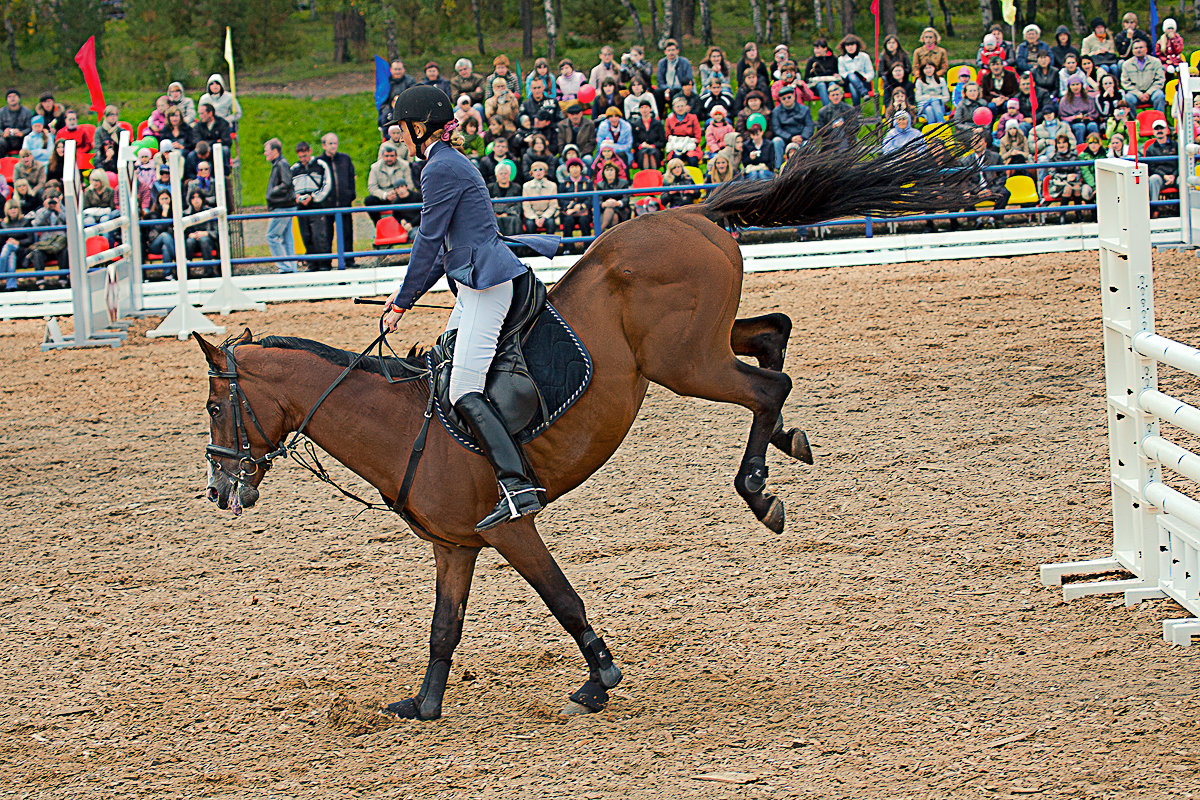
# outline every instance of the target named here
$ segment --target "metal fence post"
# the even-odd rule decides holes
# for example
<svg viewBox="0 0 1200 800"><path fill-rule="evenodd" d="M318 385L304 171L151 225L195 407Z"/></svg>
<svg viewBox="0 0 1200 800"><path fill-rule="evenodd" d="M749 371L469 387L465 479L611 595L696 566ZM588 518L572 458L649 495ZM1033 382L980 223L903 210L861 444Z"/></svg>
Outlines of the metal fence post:
<svg viewBox="0 0 1200 800"><path fill-rule="evenodd" d="M342 271L346 268L345 264L343 240L343 212L339 210L335 215L335 220L334 234L337 269Z"/></svg>

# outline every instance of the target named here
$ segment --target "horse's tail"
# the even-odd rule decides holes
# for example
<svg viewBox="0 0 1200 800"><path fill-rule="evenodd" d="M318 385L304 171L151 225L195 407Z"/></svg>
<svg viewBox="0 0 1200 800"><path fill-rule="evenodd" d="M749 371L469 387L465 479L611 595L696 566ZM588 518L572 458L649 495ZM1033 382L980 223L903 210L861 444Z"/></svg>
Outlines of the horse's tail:
<svg viewBox="0 0 1200 800"><path fill-rule="evenodd" d="M713 191L703 205L704 214L715 221L727 221L740 227L767 227L805 225L848 216L916 214L960 209L974 205L980 198L980 176L975 159L960 160L969 150L965 134L948 135L954 131L948 125L926 139L916 140L887 154L880 154L883 125L879 130L845 146L826 128L791 158L784 170L772 180L740 180L729 182Z"/></svg>

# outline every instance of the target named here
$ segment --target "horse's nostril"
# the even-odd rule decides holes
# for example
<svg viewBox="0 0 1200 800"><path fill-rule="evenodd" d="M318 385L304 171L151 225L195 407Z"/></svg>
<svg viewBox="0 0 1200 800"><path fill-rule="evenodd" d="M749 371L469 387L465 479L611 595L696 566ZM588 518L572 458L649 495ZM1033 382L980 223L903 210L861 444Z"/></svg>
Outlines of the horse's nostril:
<svg viewBox="0 0 1200 800"><path fill-rule="evenodd" d="M207 487L206 492L207 499L213 502L217 502L219 495L216 489L210 486L211 487Z"/></svg>

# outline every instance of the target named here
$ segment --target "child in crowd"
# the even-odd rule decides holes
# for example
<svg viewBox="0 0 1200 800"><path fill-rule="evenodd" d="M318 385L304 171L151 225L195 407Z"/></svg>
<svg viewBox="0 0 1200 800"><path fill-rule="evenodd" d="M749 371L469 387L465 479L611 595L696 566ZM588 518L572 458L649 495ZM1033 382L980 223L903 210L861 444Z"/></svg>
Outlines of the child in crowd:
<svg viewBox="0 0 1200 800"><path fill-rule="evenodd" d="M705 159L708 159L721 150L724 145L724 139L727 134L734 131L733 125L729 123L726 109L722 106L718 105L711 110L710 121L705 131Z"/></svg>

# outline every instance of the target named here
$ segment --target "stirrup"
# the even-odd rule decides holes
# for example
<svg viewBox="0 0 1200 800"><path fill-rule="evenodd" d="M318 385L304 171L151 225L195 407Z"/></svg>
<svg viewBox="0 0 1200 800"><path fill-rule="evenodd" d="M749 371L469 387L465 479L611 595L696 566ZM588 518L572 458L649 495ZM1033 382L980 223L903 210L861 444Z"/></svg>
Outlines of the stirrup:
<svg viewBox="0 0 1200 800"><path fill-rule="evenodd" d="M498 481L501 496L495 508L476 525L475 530L479 532L487 530L520 517L535 514L544 508L538 496L538 492L544 492L544 489L530 485L526 488L510 490L502 481Z"/></svg>

